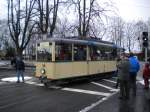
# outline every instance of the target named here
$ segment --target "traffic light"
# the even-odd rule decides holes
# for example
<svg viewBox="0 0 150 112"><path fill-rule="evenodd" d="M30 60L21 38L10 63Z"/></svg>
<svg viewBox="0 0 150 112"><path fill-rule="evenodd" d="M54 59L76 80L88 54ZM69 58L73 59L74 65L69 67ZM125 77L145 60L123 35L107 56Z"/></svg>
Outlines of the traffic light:
<svg viewBox="0 0 150 112"><path fill-rule="evenodd" d="M144 32L142 33L143 45L144 47L148 47L148 32Z"/></svg>

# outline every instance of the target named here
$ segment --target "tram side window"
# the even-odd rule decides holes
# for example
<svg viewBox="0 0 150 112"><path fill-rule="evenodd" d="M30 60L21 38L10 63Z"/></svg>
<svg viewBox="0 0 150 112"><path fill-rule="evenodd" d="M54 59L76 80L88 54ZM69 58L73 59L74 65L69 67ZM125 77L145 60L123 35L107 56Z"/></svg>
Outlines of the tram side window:
<svg viewBox="0 0 150 112"><path fill-rule="evenodd" d="M52 51L51 53L52 49L51 51L51 45L47 45L43 46L38 45L37 50L37 61L39 61L48 62L52 60Z"/></svg>
<svg viewBox="0 0 150 112"><path fill-rule="evenodd" d="M77 61L85 61L86 59L86 46L82 45L75 45L74 48L74 60Z"/></svg>
<svg viewBox="0 0 150 112"><path fill-rule="evenodd" d="M91 61L102 60L112 60L113 58L112 53L112 49L110 48L102 47L90 46L90 57Z"/></svg>
<svg viewBox="0 0 150 112"><path fill-rule="evenodd" d="M59 61L71 61L72 59L72 45L70 44L56 44L55 53L56 59L54 60Z"/></svg>
<svg viewBox="0 0 150 112"><path fill-rule="evenodd" d="M111 48L103 48L102 53L102 59L105 60L112 60L113 59L112 50Z"/></svg>
<svg viewBox="0 0 150 112"><path fill-rule="evenodd" d="M93 61L102 59L101 58L101 52L97 47L93 46L91 46L90 49L90 59Z"/></svg>

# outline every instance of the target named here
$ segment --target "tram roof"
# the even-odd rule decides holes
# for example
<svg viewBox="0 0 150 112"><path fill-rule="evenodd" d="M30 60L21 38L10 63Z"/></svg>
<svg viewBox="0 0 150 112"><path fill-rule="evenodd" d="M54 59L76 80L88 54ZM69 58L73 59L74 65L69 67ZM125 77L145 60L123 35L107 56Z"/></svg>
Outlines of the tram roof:
<svg viewBox="0 0 150 112"><path fill-rule="evenodd" d="M50 42L65 43L70 44L74 43L72 44L86 45L100 46L104 46L118 48L122 48L118 46L111 42L105 41L99 39L93 38L95 39L88 38L84 39L74 38L69 37L71 38L50 38L45 40L41 40L37 41L37 43L44 42Z"/></svg>

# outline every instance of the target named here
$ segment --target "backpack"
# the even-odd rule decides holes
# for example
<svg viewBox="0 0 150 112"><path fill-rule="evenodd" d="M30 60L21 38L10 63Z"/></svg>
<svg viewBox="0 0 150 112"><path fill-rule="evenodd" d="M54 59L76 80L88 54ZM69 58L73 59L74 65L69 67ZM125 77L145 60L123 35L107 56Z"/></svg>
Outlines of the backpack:
<svg viewBox="0 0 150 112"><path fill-rule="evenodd" d="M130 65L130 72L138 72L140 68L139 62L138 61L135 57L131 57L130 59L129 57Z"/></svg>

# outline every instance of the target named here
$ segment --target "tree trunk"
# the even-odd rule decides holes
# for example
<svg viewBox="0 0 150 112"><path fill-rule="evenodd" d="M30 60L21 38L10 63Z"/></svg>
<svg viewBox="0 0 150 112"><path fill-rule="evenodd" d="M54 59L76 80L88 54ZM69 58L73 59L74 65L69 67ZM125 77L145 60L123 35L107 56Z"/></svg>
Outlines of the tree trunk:
<svg viewBox="0 0 150 112"><path fill-rule="evenodd" d="M48 37L47 33L43 33L42 36L43 40L47 39Z"/></svg>
<svg viewBox="0 0 150 112"><path fill-rule="evenodd" d="M21 48L17 48L16 53L17 51L17 56L22 57L23 55L23 49Z"/></svg>

